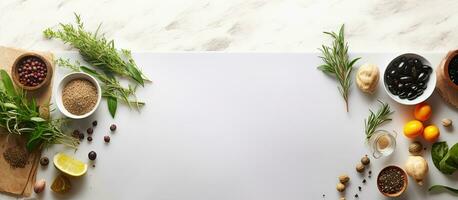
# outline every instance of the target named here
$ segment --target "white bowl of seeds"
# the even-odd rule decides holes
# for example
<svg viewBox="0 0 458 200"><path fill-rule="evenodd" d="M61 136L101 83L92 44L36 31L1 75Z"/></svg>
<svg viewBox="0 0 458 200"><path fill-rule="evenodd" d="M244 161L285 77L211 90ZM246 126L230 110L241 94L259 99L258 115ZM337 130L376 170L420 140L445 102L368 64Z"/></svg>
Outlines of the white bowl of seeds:
<svg viewBox="0 0 458 200"><path fill-rule="evenodd" d="M59 83L56 93L56 103L58 108L62 114L70 118L75 119L82 119L87 117L94 113L100 103L102 94L101 88L99 84L96 79L92 76L88 74L81 72L75 72L66 75Z"/></svg>

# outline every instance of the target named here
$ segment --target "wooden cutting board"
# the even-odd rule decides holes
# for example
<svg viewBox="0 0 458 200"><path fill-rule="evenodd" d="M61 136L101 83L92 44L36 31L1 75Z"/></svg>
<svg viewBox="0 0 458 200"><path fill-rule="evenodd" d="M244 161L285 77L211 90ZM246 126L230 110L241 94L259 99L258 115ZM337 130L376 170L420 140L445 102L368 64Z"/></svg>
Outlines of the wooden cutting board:
<svg viewBox="0 0 458 200"><path fill-rule="evenodd" d="M6 149L16 145L24 146L25 142L22 138L9 136L4 130L0 130L0 191L14 195L23 196L30 196L32 192L32 188L36 178L36 174L41 152L39 151L34 152L29 155L29 163L23 168L13 168L4 160L3 154ZM0 68L5 70L10 74L12 65L17 57L29 51L20 49L4 47L0 46ZM52 92L52 80L51 84L37 91L27 94L29 98L34 98L39 105L48 108ZM35 52L52 61L54 56L49 52ZM46 109L48 114L50 109ZM54 66L52 66L52 67L54 71Z"/></svg>

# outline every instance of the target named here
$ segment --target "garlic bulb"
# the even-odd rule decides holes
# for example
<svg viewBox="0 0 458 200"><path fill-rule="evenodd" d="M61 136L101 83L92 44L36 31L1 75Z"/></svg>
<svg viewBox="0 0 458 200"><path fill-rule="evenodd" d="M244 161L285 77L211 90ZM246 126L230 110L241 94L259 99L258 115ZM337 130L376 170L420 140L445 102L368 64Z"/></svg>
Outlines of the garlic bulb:
<svg viewBox="0 0 458 200"><path fill-rule="evenodd" d="M405 165L405 169L408 175L412 177L419 185L423 185L423 180L426 175L428 171L428 166L427 162L423 157L419 156L409 156Z"/></svg>
<svg viewBox="0 0 458 200"><path fill-rule="evenodd" d="M377 66L373 64L366 63L359 68L356 75L356 81L358 88L359 88L364 92L369 93L373 93L377 87L379 79L379 71Z"/></svg>

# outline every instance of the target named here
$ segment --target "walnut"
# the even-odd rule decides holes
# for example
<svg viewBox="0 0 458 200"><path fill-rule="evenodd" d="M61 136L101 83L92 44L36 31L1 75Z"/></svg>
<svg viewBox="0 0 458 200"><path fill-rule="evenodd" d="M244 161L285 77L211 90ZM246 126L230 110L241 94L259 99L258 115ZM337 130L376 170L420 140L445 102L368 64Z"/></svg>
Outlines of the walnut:
<svg viewBox="0 0 458 200"><path fill-rule="evenodd" d="M370 64L366 63L359 68L356 75L356 82L358 87L364 92L369 93L373 93L377 87L379 79L379 71L377 66L373 64Z"/></svg>

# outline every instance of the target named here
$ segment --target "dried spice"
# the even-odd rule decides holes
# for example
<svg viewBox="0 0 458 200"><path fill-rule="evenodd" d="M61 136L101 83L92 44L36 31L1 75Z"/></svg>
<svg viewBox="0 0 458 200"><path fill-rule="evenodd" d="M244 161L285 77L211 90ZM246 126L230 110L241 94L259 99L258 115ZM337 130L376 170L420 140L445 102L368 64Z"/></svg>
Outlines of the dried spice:
<svg viewBox="0 0 458 200"><path fill-rule="evenodd" d="M399 192L403 190L406 178L403 172L399 168L395 167L389 167L387 168L386 168L381 171L379 176L377 182L379 188L382 193L393 194L399 193Z"/></svg>
<svg viewBox="0 0 458 200"><path fill-rule="evenodd" d="M26 57L21 60L17 70L19 77L19 82L24 85L27 86L36 86L42 83L45 79L47 75L47 69L46 65L42 60L37 57L31 56L27 56L29 57Z"/></svg>
<svg viewBox="0 0 458 200"><path fill-rule="evenodd" d="M84 79L75 79L66 84L62 92L62 98L64 107L71 113L75 115L83 115L91 111L95 106L98 100L97 91L96 87L89 81Z"/></svg>
<svg viewBox="0 0 458 200"><path fill-rule="evenodd" d="M3 154L4 158L11 167L16 168L24 168L28 162L28 155L27 150L18 146L14 146L16 147L11 147L7 149L6 150Z"/></svg>

